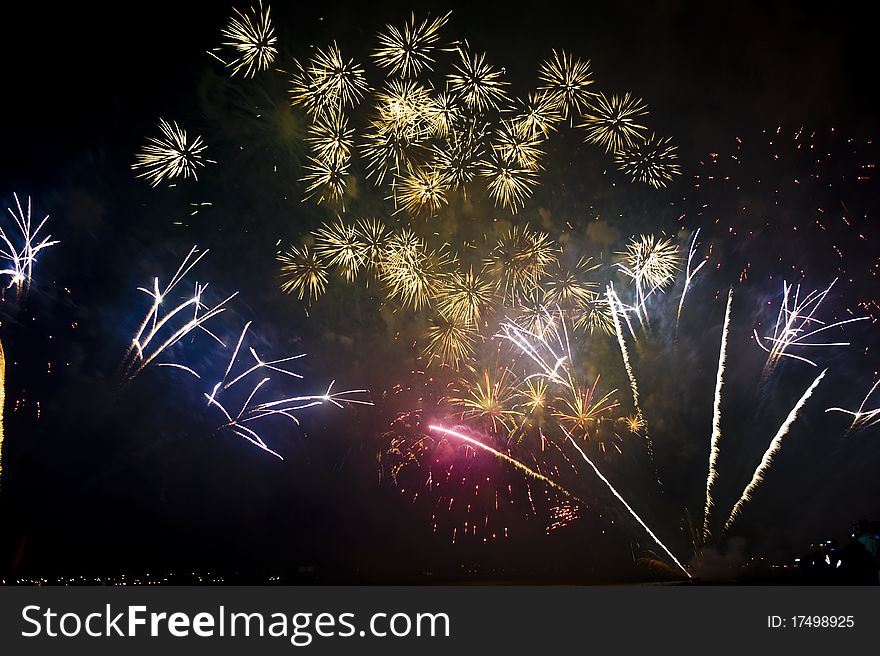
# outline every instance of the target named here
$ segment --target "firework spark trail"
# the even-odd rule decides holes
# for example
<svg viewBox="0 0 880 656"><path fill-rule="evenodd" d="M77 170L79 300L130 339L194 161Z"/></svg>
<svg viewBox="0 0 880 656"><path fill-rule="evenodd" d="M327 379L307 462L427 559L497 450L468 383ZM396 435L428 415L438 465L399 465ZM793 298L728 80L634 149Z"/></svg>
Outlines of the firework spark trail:
<svg viewBox="0 0 880 656"><path fill-rule="evenodd" d="M8 287L16 286L16 292L20 294L29 288L32 278L33 267L37 254L44 249L59 243L57 240L51 241L51 234L37 241L37 235L48 220L48 215L41 220L34 230L32 219L32 206L30 196L28 199L26 212L23 210L18 195L14 193L17 214L12 208L7 208L15 223L16 227L22 238L22 245L20 249L16 248L11 239L0 225L0 258L8 263L0 271L0 275L10 275L10 281Z"/></svg>
<svg viewBox="0 0 880 656"><path fill-rule="evenodd" d="M862 401L857 411L853 411L838 407L833 407L827 408L825 412L838 412L846 414L852 417L852 421L843 436L847 436L852 432L869 428L880 423L880 408L866 411L864 408L871 396L880 385L880 378L874 384Z"/></svg>
<svg viewBox="0 0 880 656"><path fill-rule="evenodd" d="M236 292L212 307L202 303L202 295L209 285L195 283L193 295L186 298L174 307L168 310L160 317L160 310L164 301L173 289L194 266L207 254L207 250L194 257L198 247L194 246L182 262L168 284L164 289L160 289L158 277L154 278L152 290L145 288L137 288L152 298L152 303L123 358L121 371L124 380L130 382L167 349L175 344L195 329L200 329L222 345L222 341L202 325L207 321L225 311L225 305L236 296ZM176 325L174 320L180 318L181 313L192 307L192 317L181 325ZM164 340L159 336L167 326L170 333ZM158 345L151 345L154 339Z"/></svg>
<svg viewBox="0 0 880 656"><path fill-rule="evenodd" d="M767 348L755 329L754 334L757 345L768 353L768 357L764 373L769 373L782 357L788 357L805 362L813 366L818 365L810 359L788 352L791 347L815 347L848 346L850 342L805 342L806 339L830 329L869 319L870 317L858 317L828 324L814 316L838 279L835 278L825 290L814 290L801 299L800 294L800 285L794 286L783 281L783 297L772 334L764 337L771 345ZM815 324L819 324L820 328L810 329Z"/></svg>
<svg viewBox="0 0 880 656"><path fill-rule="evenodd" d="M716 382L713 410L713 420L708 470L706 485L706 499L704 511L703 532L703 542L709 541L710 533L710 526L711 512L714 505L712 490L718 474L717 465L720 452L721 426L721 407L723 380L726 362L733 293L732 287L729 291L722 333Z"/></svg>
<svg viewBox="0 0 880 656"><path fill-rule="evenodd" d="M600 471L593 462L580 447L567 431L563 428L568 440L574 445L578 452L617 499L624 505L631 515L645 530L648 534L655 542L688 577L691 578L690 574L659 538L652 531Z"/></svg>
<svg viewBox="0 0 880 656"><path fill-rule="evenodd" d="M2 462L4 433L4 419L5 397L5 355L2 342L0 340L0 481L2 481Z"/></svg>
<svg viewBox="0 0 880 656"><path fill-rule="evenodd" d="M305 357L305 353L273 360L263 360L252 347L247 349L256 363L239 374L234 374L233 371L247 333L252 323L248 321L244 326L222 377L213 387L210 393L204 393L208 405L218 408L227 421L217 428L218 432L226 430L282 460L282 456L267 445L256 429L247 424L269 416L281 415L299 425L299 420L293 413L298 410L329 403L341 408L343 403L369 405L373 405L372 402L350 397L367 392L367 390L348 390L340 392L331 391L336 381L332 381L324 393L287 397L270 401L258 402L253 401L260 389L272 379L263 376L253 387L235 415L219 400L220 396L254 372L264 369L291 377L302 379L302 375L280 366L281 364ZM201 379L197 373L186 367L179 365L169 364L187 371Z"/></svg>
<svg viewBox="0 0 880 656"><path fill-rule="evenodd" d="M700 227L694 233L688 255L685 274L685 282L678 306L676 322L676 328L677 330L686 296L689 290L692 279L706 263L709 258L704 258L696 268L692 270L691 267L696 248L698 235L699 237Z"/></svg>
<svg viewBox="0 0 880 656"><path fill-rule="evenodd" d="M508 320L499 325L501 332L495 336L509 341L516 346L540 368L540 373L528 376L526 380L539 375L557 383L565 383L565 379L560 376L559 372L560 368L565 369L567 362L571 363L571 353L567 343L563 344L565 355L559 355L547 341L544 336L525 329ZM549 357L541 353L539 345L548 351ZM533 344L528 338L532 338L537 341Z"/></svg>
<svg viewBox="0 0 880 656"><path fill-rule="evenodd" d="M742 494L735 504L723 528L723 532L727 532L740 513L744 505L750 500L751 496L760 485L773 462L774 455L780 450L783 439L796 419L799 411L810 397L827 372L827 369L822 371L794 406L776 434L764 454L760 463L756 469L751 480L745 488Z"/></svg>
<svg viewBox="0 0 880 656"><path fill-rule="evenodd" d="M568 490L549 478L530 468L521 462L483 443L476 439L463 434L457 431L438 425L433 424L428 426L429 429L463 441L482 450L487 452L509 464L529 476L546 484L578 502L582 503L584 502Z"/></svg>
<svg viewBox="0 0 880 656"><path fill-rule="evenodd" d="M610 307L616 335L625 368L630 382L634 404L637 414L637 420L641 422L644 428L644 436L649 456L654 467L656 479L662 490L662 482L659 476L654 459L653 444L648 431L648 426L640 405L637 381L631 365L625 341L619 316L619 312L622 308L622 303L614 291L613 285L609 285L606 290L606 295Z"/></svg>

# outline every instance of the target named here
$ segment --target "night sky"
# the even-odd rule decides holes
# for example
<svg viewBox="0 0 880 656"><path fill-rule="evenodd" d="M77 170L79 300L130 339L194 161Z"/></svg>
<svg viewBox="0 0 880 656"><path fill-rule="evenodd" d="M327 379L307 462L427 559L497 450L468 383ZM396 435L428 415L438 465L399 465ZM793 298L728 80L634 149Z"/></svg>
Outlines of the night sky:
<svg viewBox="0 0 880 656"><path fill-rule="evenodd" d="M432 529L430 500L416 501L377 476L377 452L395 407L382 393L420 367L412 322L379 310L371 291L336 279L311 309L280 290L276 253L336 214L302 198L303 113L288 104L287 76L277 71L235 80L206 51L219 45L230 4L156 2L130 6L16 4L2 9L3 119L0 196L29 196L60 244L41 255L30 294L20 303L8 289L0 306L0 330L7 361L5 438L0 496L0 578L212 572L253 581L276 575L293 582L609 582L654 580L665 575L636 560L654 545L586 472L579 492L589 505L571 525L549 532L542 512L510 511L506 540L458 539ZM820 368L787 361L773 382L759 380L764 356L750 335L778 308L783 277L813 290L841 278L828 302L830 317L880 316L876 303L878 187L868 164L876 162L873 33L868 18L839 2L810 12L786 3L613 2L509 4L272 3L282 69L333 39L378 80L369 58L378 31L409 16L453 10L443 35L467 40L505 70L516 96L533 88L537 68L554 47L591 60L598 86L611 92L631 91L649 104L651 128L675 141L683 174L662 191L628 183L607 156L568 128L550 142L540 187L516 217L575 232L590 229L605 261L632 235L651 231L686 238L698 226L714 251L688 306L678 339L665 335L633 353L665 491L657 492L638 448L600 462L676 554L689 561L684 519L701 520L718 348L727 287L736 286L719 505L730 507L785 415L820 370L829 367L829 381L804 410L763 486L727 541L706 555L726 577L750 557L787 563L826 536L843 539L856 519L880 517L880 442L876 429L844 437L845 417L822 412L829 406L857 407L880 370L874 321L863 321L845 333L852 346L818 354ZM197 384L165 370L148 369L129 386L119 387L116 370L149 300L135 290L157 275L167 278L194 243L211 251L193 275L221 298L240 292L223 318L222 339L234 341L241 324L252 319L256 350L278 356L306 352L303 388L319 390L336 378L345 388L370 388L376 407L307 409L299 428L281 422L263 434L284 462L216 430ZM132 175L131 162L161 116L203 136L214 164L200 171L199 180L154 188ZM604 378L627 402L628 387L613 340L592 350ZM222 371L226 361L200 337L174 351L191 366ZM351 214L389 215L380 193L364 194L346 209ZM521 475L492 462L492 474L522 487ZM480 203L486 220L510 214Z"/></svg>

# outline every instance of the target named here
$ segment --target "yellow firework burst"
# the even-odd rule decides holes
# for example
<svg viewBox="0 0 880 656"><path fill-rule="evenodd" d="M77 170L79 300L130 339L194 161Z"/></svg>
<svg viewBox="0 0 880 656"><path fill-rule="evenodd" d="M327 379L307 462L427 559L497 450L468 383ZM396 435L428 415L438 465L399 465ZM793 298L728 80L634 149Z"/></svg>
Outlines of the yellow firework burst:
<svg viewBox="0 0 880 656"><path fill-rule="evenodd" d="M426 139L435 128L433 116L436 106L429 90L424 86L412 80L400 80L394 79L375 95L375 104L376 116L373 123L376 128L383 132L390 133L407 142L416 142Z"/></svg>
<svg viewBox="0 0 880 656"><path fill-rule="evenodd" d="M186 132L175 122L170 123L160 118L159 127L162 134L159 138L148 137L146 144L135 157L135 161L132 165L132 170L137 171L136 177L147 179L151 186L155 187L164 181L169 181L179 177L197 179L197 169L213 162L204 158L202 154L207 148L199 135L190 142Z"/></svg>
<svg viewBox="0 0 880 656"><path fill-rule="evenodd" d="M497 152L493 152L486 160L482 161L479 172L486 180L488 192L496 204L507 208L513 213L524 206L525 202L531 195L534 187L537 183L537 177L534 169L522 166L517 160L505 157Z"/></svg>
<svg viewBox="0 0 880 656"><path fill-rule="evenodd" d="M281 288L284 292L297 295L298 299L310 302L316 299L325 291L328 278L326 265L306 246L291 246L288 251L278 256L282 280Z"/></svg>
<svg viewBox="0 0 880 656"><path fill-rule="evenodd" d="M510 382L510 371L505 368L476 370L470 368L458 381L459 396L448 399L452 405L462 408L462 418L474 418L483 420L492 431L497 432L501 426L508 434L514 429L516 417L523 414L514 408L517 390Z"/></svg>
<svg viewBox="0 0 880 656"><path fill-rule="evenodd" d="M435 215L441 206L447 203L447 192L449 184L445 175L437 169L431 168L416 168L399 178L394 190L395 202L400 204L401 208L413 215L425 213L430 216Z"/></svg>
<svg viewBox="0 0 880 656"><path fill-rule="evenodd" d="M485 62L485 53L471 53L466 42L462 46L456 47L461 63L454 65L455 73L448 75L449 89L459 97L470 108L481 112L490 108L497 109L500 103L507 100L507 94L505 90L506 82L500 79L504 71L497 70Z"/></svg>
<svg viewBox="0 0 880 656"><path fill-rule="evenodd" d="M598 426L598 420L610 412L620 404L612 398L617 389L600 396L597 391L600 377L597 377L592 387L583 387L570 375L563 393L554 400L552 414L572 434L580 434L587 439L593 430Z"/></svg>
<svg viewBox="0 0 880 656"><path fill-rule="evenodd" d="M316 159L324 161L348 161L354 144L353 138L354 130L349 127L348 120L341 110L336 110L327 112L320 116L311 124L306 141L310 145Z"/></svg>
<svg viewBox="0 0 880 656"><path fill-rule="evenodd" d="M620 418L620 422L626 426L627 430L637 435L646 427L647 423L644 418L637 414L635 414Z"/></svg>
<svg viewBox="0 0 880 656"><path fill-rule="evenodd" d="M444 250L429 250L424 241L407 228L389 238L380 266L380 277L388 288L390 296L399 299L403 305L416 310L427 306L432 298L436 295L446 276L448 268L455 259Z"/></svg>
<svg viewBox="0 0 880 656"><path fill-rule="evenodd" d="M562 51L552 50L552 57L543 63L539 70L539 78L542 83L541 90L545 91L558 102L563 118L567 118L574 113L580 114L583 108L587 106L591 97L595 95L587 89L593 84L593 80L589 60L584 61Z"/></svg>
<svg viewBox="0 0 880 656"><path fill-rule="evenodd" d="M522 294L510 302L516 305L517 315L515 319L515 324L535 335L543 337L551 333L557 329L557 322L558 314L549 312L543 289L536 287L522 293Z"/></svg>
<svg viewBox="0 0 880 656"><path fill-rule="evenodd" d="M484 262L484 271L495 281L498 288L503 294L505 302L514 302L517 297L536 288L539 280L549 266L557 262L559 249L547 233L533 231L527 226L513 226L504 236L500 238Z"/></svg>
<svg viewBox="0 0 880 656"><path fill-rule="evenodd" d="M517 390L517 396L522 400L514 407L522 408L525 415L534 415L543 413L550 400L548 387L546 379L542 377L527 378L521 388Z"/></svg>
<svg viewBox="0 0 880 656"><path fill-rule="evenodd" d="M660 239L653 235L641 235L637 238L632 238L623 251L616 253L622 258L617 267L628 276L633 279L639 289L649 294L654 289L662 289L672 282L679 265L679 256L678 247L670 238Z"/></svg>
<svg viewBox="0 0 880 656"><path fill-rule="evenodd" d="M360 151L366 163L367 177L372 180L378 185L382 183L387 175L391 172L397 172L406 171L416 166L415 153L409 140L401 137L379 125L373 124L372 128L364 133Z"/></svg>
<svg viewBox="0 0 880 656"><path fill-rule="evenodd" d="M610 305L604 296L598 296L579 305L575 313L574 328L588 331L592 334L598 333L612 336L615 332L615 327Z"/></svg>
<svg viewBox="0 0 880 656"><path fill-rule="evenodd" d="M473 345L478 333L471 327L459 321L440 314L433 318L427 332L428 344L424 352L432 361L436 359L445 364L456 366L461 362L470 359L474 353Z"/></svg>
<svg viewBox="0 0 880 656"><path fill-rule="evenodd" d="M514 162L524 169L535 171L540 169L539 160L544 154L540 147L545 141L543 134L519 129L516 125L506 121L502 121L497 130L492 144L494 149L501 159Z"/></svg>
<svg viewBox="0 0 880 656"><path fill-rule="evenodd" d="M596 269L599 265L593 265L590 258L585 257L580 259L573 270L557 262L547 270L545 278L541 282L546 304L550 307L558 306L562 309L570 310L589 302L598 297L595 282L582 279L585 274Z"/></svg>
<svg viewBox="0 0 880 656"><path fill-rule="evenodd" d="M224 64L231 70L232 75L243 72L244 77L251 77L257 72L268 69L277 54L276 39L270 17L270 7L263 8L262 0L246 14L235 8L235 13L221 33L227 40L222 45L230 48L234 54L234 58Z"/></svg>
<svg viewBox="0 0 880 656"><path fill-rule="evenodd" d="M618 152L624 148L644 139L645 127L638 122L640 118L647 115L647 108L641 99L634 98L628 91L623 96L613 95L609 97L602 93L592 100L584 113L582 126L586 132L586 141L604 146L607 152Z"/></svg>
<svg viewBox="0 0 880 656"><path fill-rule="evenodd" d="M455 272L448 276L439 290L436 302L438 310L444 315L466 326L474 327L478 326L481 318L487 309L491 307L496 299L496 288L493 282L470 269L467 273Z"/></svg>
<svg viewBox="0 0 880 656"><path fill-rule="evenodd" d="M432 70L434 48L439 38L439 32L449 19L451 12L433 19L427 18L417 25L414 12L401 30L391 25L386 25L386 32L379 34L380 46L373 55L378 65L388 70L390 75L398 75L404 78L417 76L425 69Z"/></svg>
<svg viewBox="0 0 880 656"><path fill-rule="evenodd" d="M353 107L359 103L369 89L363 68L352 59L345 59L335 41L325 49L317 48L309 62L305 67L298 65L298 69L291 81L291 95L293 103L302 105L311 112L319 115L325 112L346 107Z"/></svg>
<svg viewBox="0 0 880 656"><path fill-rule="evenodd" d="M304 199L315 198L320 203L326 201L334 202L342 199L346 189L349 172L349 160L340 160L334 159L326 160L310 156L309 163L305 168L306 174L300 181L306 183Z"/></svg>
<svg viewBox="0 0 880 656"><path fill-rule="evenodd" d="M561 103L557 97L546 91L531 92L525 100L519 100L514 111L513 122L517 129L530 136L540 134L546 137L554 130L557 123L561 121L563 117L560 111Z"/></svg>
<svg viewBox="0 0 880 656"><path fill-rule="evenodd" d="M445 139L449 136L461 118L461 109L453 95L449 93L440 93L435 96L428 107L428 116L431 122L431 133L435 136Z"/></svg>
<svg viewBox="0 0 880 656"><path fill-rule="evenodd" d="M677 162L677 147L671 144L670 138L659 138L652 134L646 141L621 149L615 156L615 162L620 170L630 177L632 181L651 185L656 188L665 188L668 182L675 176L680 175L681 170Z"/></svg>
<svg viewBox="0 0 880 656"><path fill-rule="evenodd" d="M432 152L434 166L446 176L452 189L458 189L463 187L474 179L480 167L480 160L485 150L485 137L488 127L485 123L472 119L462 126L457 126L450 132L444 145L434 145Z"/></svg>
<svg viewBox="0 0 880 656"><path fill-rule="evenodd" d="M338 267L344 278L350 282L354 280L364 263L365 257L363 244L355 227L344 224L341 219L332 224L323 226L313 233L315 241L314 251L317 256L325 261L330 265Z"/></svg>
<svg viewBox="0 0 880 656"><path fill-rule="evenodd" d="M376 270L380 265L391 233L381 221L374 219L360 219L355 228L355 235L359 242L359 246L364 264L371 269Z"/></svg>

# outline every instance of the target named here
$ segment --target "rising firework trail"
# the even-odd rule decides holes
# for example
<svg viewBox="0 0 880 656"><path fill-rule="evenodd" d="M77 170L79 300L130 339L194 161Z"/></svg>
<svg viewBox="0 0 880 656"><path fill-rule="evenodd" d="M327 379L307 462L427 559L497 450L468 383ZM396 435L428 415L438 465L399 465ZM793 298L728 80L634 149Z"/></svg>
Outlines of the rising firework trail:
<svg viewBox="0 0 880 656"><path fill-rule="evenodd" d="M569 497L579 502L582 502L579 498L562 486L519 461L483 443L476 439L449 428L433 424L428 426L428 429L455 438L489 453L503 461L506 462L527 475L546 484Z"/></svg>
<svg viewBox="0 0 880 656"><path fill-rule="evenodd" d="M717 373L713 409L713 420L707 480L706 485L706 499L704 511L703 532L703 542L709 541L710 533L710 526L711 512L714 505L712 490L718 474L717 467L718 458L720 453L721 425L721 405L723 384L727 353L733 291L731 287L728 296L722 334Z"/></svg>
<svg viewBox="0 0 880 656"><path fill-rule="evenodd" d="M738 516L746 503L751 500L751 496L760 485L773 462L774 455L780 450L783 439L796 419L799 411L810 397L825 375L828 369L822 371L794 406L769 445L754 473L752 478L735 504L723 528L723 532L727 532Z"/></svg>
<svg viewBox="0 0 880 656"><path fill-rule="evenodd" d="M630 362L628 351L622 330L619 314L623 311L622 304L614 290L613 285L609 285L606 291L606 295L610 308L616 336L626 372L630 382L634 406L637 414L636 419L643 427L643 432L649 456L655 467L655 476L662 490L662 482L656 469L654 462L653 443L649 435L647 423L640 405L637 381Z"/></svg>
<svg viewBox="0 0 880 656"><path fill-rule="evenodd" d="M648 534L655 542L688 577L691 578L690 574L664 544L644 522L627 502L618 492L603 474L599 470L593 462L580 447L568 432L563 428L568 440L574 445L576 449L597 475L613 494L626 508L631 515L645 530Z"/></svg>

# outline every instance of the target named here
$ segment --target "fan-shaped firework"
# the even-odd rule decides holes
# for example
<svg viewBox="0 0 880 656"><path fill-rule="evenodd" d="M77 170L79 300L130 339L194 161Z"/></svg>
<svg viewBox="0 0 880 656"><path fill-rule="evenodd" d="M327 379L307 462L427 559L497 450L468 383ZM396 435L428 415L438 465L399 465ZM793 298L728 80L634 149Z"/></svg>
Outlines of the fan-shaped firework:
<svg viewBox="0 0 880 656"><path fill-rule="evenodd" d="M270 9L268 5L263 9L262 0L258 0L258 4L252 8L248 14L235 9L235 14L222 31L222 36L228 39L222 45L232 49L234 57L226 65L233 75L243 71L244 77L251 77L257 72L268 69L277 54L276 39L270 17Z"/></svg>
<svg viewBox="0 0 880 656"><path fill-rule="evenodd" d="M149 137L146 144L136 156L131 168L137 172L136 177L147 179L154 188L164 181L168 181L180 177L197 179L197 170L207 163L214 163L202 155L206 148L200 135L189 141L186 131L179 127L176 122L169 123L161 118L158 125L162 134L160 138Z"/></svg>
<svg viewBox="0 0 880 656"><path fill-rule="evenodd" d="M26 291L31 284L33 269L38 253L47 248L59 243L57 240L52 240L50 235L37 239L39 234L49 217L47 215L34 227L32 220L32 209L31 198L28 196L26 212L22 207L17 194L13 194L15 200L16 212L11 208L7 208L8 213L13 219L18 234L14 238L0 226L0 257L3 261L3 267L0 271L0 275L9 275L9 283L6 288L14 286L19 294ZM15 242L20 238L21 246L16 246Z"/></svg>
<svg viewBox="0 0 880 656"><path fill-rule="evenodd" d="M299 300L310 302L318 298L324 291L328 282L327 267L307 246L292 246L288 251L278 256L278 260L281 266L282 290L288 293L295 294Z"/></svg>
<svg viewBox="0 0 880 656"><path fill-rule="evenodd" d="M595 143L605 147L606 152L617 153L626 147L630 147L644 138L645 126L637 122L648 113L641 99L634 98L628 91L623 96L613 95L609 97L600 92L590 103L583 116L582 126L586 132L586 140L591 143Z"/></svg>
<svg viewBox="0 0 880 656"><path fill-rule="evenodd" d="M594 94L588 89L593 83L589 60L583 61L563 51L558 52L553 50L552 57L543 63L539 70L539 78L542 83L540 89L547 92L561 110L564 119L574 114L580 114Z"/></svg>
<svg viewBox="0 0 880 656"><path fill-rule="evenodd" d="M432 70L434 48L439 38L439 32L449 19L450 13L433 19L427 18L417 25L414 12L401 30L391 25L386 25L386 31L379 35L380 46L373 55L378 65L388 70L390 75L399 75L404 78L418 76L424 69Z"/></svg>
<svg viewBox="0 0 880 656"><path fill-rule="evenodd" d="M621 171L630 177L632 181L651 185L656 188L663 188L675 176L681 173L680 167L677 163L677 147L671 144L670 138L659 138L652 134L647 140L620 149L615 155L615 161Z"/></svg>
<svg viewBox="0 0 880 656"><path fill-rule="evenodd" d="M506 82L500 79L503 73L485 62L485 53L476 53L470 52L467 43L456 48L460 59L460 63L454 66L456 72L448 75L449 89L460 97L468 107L480 112L492 108L498 108L499 104L507 99L507 94L505 90Z"/></svg>

